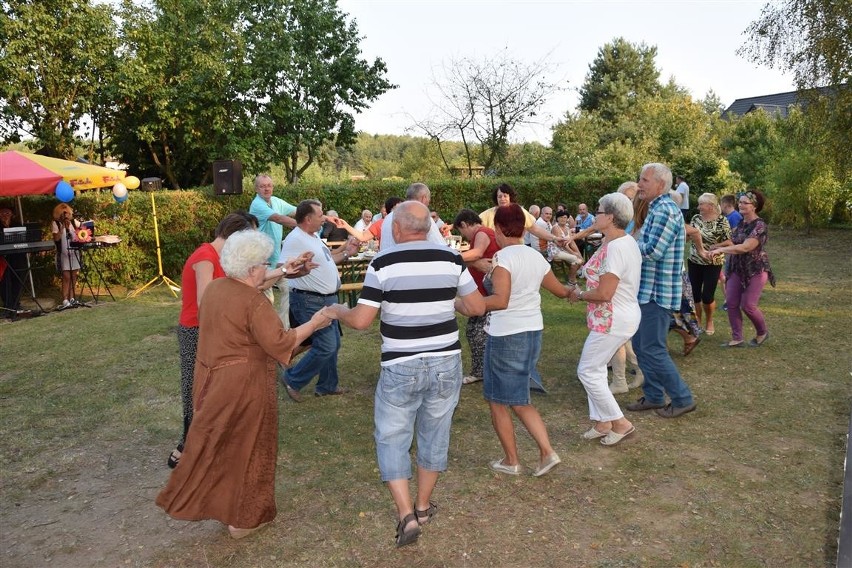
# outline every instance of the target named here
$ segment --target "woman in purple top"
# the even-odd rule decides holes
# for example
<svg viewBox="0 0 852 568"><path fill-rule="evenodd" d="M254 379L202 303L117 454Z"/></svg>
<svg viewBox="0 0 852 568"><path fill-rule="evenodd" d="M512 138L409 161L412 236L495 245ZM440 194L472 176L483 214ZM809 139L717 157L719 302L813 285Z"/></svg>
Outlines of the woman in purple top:
<svg viewBox="0 0 852 568"><path fill-rule="evenodd" d="M729 347L742 347L746 345L743 338L743 311L750 320L756 329L756 336L747 345L754 347L760 346L770 337L764 316L757 305L767 280L775 287L775 278L770 266L765 247L768 235L766 222L758 216L765 203L765 196L757 190L749 190L738 195L738 208L743 217L742 222L734 229L730 240L710 247L712 252L732 255L726 274L727 278L726 289L729 320L732 332L732 340L722 345Z"/></svg>

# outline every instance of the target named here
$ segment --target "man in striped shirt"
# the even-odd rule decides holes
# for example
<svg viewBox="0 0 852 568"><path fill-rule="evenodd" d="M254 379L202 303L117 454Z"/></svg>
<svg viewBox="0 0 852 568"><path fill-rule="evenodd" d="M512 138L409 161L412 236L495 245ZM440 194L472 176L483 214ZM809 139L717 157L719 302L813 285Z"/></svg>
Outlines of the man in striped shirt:
<svg viewBox="0 0 852 568"><path fill-rule="evenodd" d="M638 297L641 313L640 326L631 341L645 379L643 386L643 397L625 407L632 411L655 410L660 417L674 418L695 410L696 406L689 386L684 382L668 351L666 340L672 311L680 307L685 233L683 217L678 207L668 194L672 179L671 171L664 164L653 163L644 165L641 171L637 195L649 204L647 217L637 237L638 246L643 257ZM665 395L672 401L666 405Z"/></svg>
<svg viewBox="0 0 852 568"><path fill-rule="evenodd" d="M449 247L426 241L432 223L428 207L417 201L405 201L395 208L392 217L394 248L381 250L368 267L358 305L351 309L339 304L332 308L341 323L356 329L366 329L381 310L381 372L375 394L375 438L381 479L387 484L398 510L397 547L414 542L420 534L420 525L427 523L438 509L429 500L440 472L446 469L452 414L458 402L462 376L461 349L455 312L471 317L484 315L485 304L461 256ZM415 432L417 436L417 497L412 505L408 481L412 474L409 452Z"/></svg>

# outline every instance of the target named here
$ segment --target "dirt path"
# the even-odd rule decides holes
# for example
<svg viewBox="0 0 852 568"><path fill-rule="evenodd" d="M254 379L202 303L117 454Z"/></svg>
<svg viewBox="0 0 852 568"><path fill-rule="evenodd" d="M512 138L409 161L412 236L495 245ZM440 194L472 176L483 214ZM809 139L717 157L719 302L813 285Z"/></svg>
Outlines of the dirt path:
<svg viewBox="0 0 852 568"><path fill-rule="evenodd" d="M2 541L2 565L17 568L39 568L49 566L76 568L148 566L152 556L180 543L215 540L223 534L222 524L213 521L194 523L170 520L154 503L155 496L167 479L169 470L165 467L163 451L140 453L141 444L125 443L111 447L93 447L75 451L72 455L63 454L60 475L47 475L42 485L11 502L4 498L0 511L3 520ZM35 476L42 472L29 472Z"/></svg>

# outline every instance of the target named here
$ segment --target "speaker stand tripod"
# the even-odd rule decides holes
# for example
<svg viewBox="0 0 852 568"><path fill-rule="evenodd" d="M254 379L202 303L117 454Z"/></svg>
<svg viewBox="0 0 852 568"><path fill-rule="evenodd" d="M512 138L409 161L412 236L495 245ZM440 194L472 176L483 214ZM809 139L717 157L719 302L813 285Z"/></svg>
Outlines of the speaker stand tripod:
<svg viewBox="0 0 852 568"><path fill-rule="evenodd" d="M177 298L177 292L180 292L181 288L180 286L163 274L160 242L158 228L158 224L155 201L153 192L151 192L151 197L152 213L154 222L156 250L158 265L158 274L139 289L130 294L129 297L133 298L144 292L145 290L154 285L166 284L175 298Z"/></svg>

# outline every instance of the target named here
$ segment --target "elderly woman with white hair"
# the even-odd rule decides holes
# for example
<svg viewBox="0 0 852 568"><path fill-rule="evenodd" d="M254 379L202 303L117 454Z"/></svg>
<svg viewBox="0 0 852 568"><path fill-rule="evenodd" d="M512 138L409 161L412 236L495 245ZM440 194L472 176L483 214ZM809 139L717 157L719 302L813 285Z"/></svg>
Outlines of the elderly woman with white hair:
<svg viewBox="0 0 852 568"><path fill-rule="evenodd" d="M720 274L724 264L724 253L708 255L692 242L687 263L689 280L691 285L699 325L703 322L705 332L709 335L716 333L713 318L715 308L715 294ZM701 243L706 251L712 246L728 241L731 237L731 228L726 216L722 214L717 197L711 193L704 193L698 199L698 214L693 217L690 224L686 228L688 236L692 237L696 232L700 235Z"/></svg>
<svg viewBox="0 0 852 568"><path fill-rule="evenodd" d="M199 338L193 388L194 414L187 437L186 447L166 486L157 497L156 503L172 517L182 520L214 519L226 524L232 537L241 538L274 519L276 512L274 492L278 441L277 361L288 365L293 349L318 329L329 326L331 319L324 309L300 327L286 330L273 306L259 289L266 279L267 261L273 250L272 239L259 231L248 230L235 233L228 238L221 251L221 265L227 277L214 280L207 285L199 310ZM302 270L302 258L288 261L284 266L288 274Z"/></svg>
<svg viewBox="0 0 852 568"><path fill-rule="evenodd" d="M633 217L633 207L629 198L620 193L610 193L600 199L593 228L604 235L603 244L587 262L585 268L587 287L586 291L572 290L569 300L574 301L580 300L588 302L587 321L590 332L585 343L577 369L578 377L587 392L591 420L595 422L592 428L583 434L583 438L591 440L600 438L603 445L613 446L636 430L625 417L607 384L607 364L619 348L635 334L642 316L637 299L641 273L642 257L636 241L624 231Z"/></svg>

